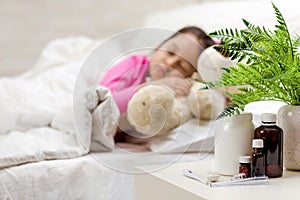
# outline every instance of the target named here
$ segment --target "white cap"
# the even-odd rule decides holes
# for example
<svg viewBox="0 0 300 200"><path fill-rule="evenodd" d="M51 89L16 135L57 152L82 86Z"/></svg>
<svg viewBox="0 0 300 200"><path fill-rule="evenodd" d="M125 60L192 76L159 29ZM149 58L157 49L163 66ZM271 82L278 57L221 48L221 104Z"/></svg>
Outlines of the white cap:
<svg viewBox="0 0 300 200"><path fill-rule="evenodd" d="M251 157L249 156L240 156L239 158L239 162L242 163L251 163Z"/></svg>
<svg viewBox="0 0 300 200"><path fill-rule="evenodd" d="M252 142L252 147L255 148L263 148L264 147L263 142L263 140L261 139L253 139Z"/></svg>
<svg viewBox="0 0 300 200"><path fill-rule="evenodd" d="M261 121L264 122L276 122L276 114L272 113L263 113L261 116Z"/></svg>

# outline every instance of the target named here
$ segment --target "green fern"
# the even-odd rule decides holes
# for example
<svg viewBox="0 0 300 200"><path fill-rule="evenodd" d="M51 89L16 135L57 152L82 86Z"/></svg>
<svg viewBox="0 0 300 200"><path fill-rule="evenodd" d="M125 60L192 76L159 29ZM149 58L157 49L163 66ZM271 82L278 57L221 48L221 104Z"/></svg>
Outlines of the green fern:
<svg viewBox="0 0 300 200"><path fill-rule="evenodd" d="M275 100L282 101L290 105L300 105L300 67L299 50L300 40L299 36L291 37L284 19L278 8L272 3L273 8L277 19L277 23L274 30L270 30L263 27L256 26L248 21L243 19L246 29L241 30L233 29L223 29L212 32L210 36L220 39L223 43L213 48L219 52L237 62L237 66L232 66L224 70L221 78L214 82L206 82L206 89L223 86L245 86L244 88L240 88L238 93L226 93L232 99L232 103L228 105L219 116L219 118L239 113L244 110L245 105L251 102L263 100Z"/></svg>

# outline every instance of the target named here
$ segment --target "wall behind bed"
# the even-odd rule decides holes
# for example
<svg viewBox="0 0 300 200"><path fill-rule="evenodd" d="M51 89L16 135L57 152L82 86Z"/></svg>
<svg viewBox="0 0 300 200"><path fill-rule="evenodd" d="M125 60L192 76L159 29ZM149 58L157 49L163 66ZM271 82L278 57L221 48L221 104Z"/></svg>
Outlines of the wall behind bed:
<svg viewBox="0 0 300 200"><path fill-rule="evenodd" d="M25 0L0 0L0 76L11 76L20 73L33 66L41 51L48 41L55 38L83 35L93 38L105 38L123 31L141 26L145 17L153 12L170 9L176 7L187 5L191 3L200 3L206 0L163 0L153 0L149 1L141 0L83 0Z"/></svg>

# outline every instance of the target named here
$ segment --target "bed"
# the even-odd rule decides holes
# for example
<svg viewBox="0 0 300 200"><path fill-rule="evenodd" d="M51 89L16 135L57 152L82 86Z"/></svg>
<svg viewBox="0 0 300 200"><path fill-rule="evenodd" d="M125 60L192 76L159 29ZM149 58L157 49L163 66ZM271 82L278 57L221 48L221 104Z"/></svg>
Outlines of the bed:
<svg viewBox="0 0 300 200"><path fill-rule="evenodd" d="M84 71L84 66L93 66L97 68L102 58L93 58L92 54L99 49L99 43L104 44L105 50L110 54L120 50L118 45L109 45L112 52L108 48L103 42L84 37L59 38L49 42L42 52L35 66L24 73L12 78L4 78L0 80L1 95L0 112L5 114L1 115L0 142L0 199L134 199L134 182L135 166L142 164L164 163L169 164L175 162L197 160L199 148L204 152L211 152L213 147L213 131L208 131L214 122L202 122L203 134L195 135L195 130L199 130L196 120L192 120L181 127L181 134L175 132L162 140L158 139L151 141L147 147L138 145L126 144L115 145L113 139L118 123L113 120L119 116L118 110L107 89L102 87L90 87L92 80L89 70ZM106 116L113 114L112 119ZM85 59L89 55L92 59Z"/></svg>
<svg viewBox="0 0 300 200"><path fill-rule="evenodd" d="M211 158L213 150L215 121L198 123L194 118L170 133L168 137L154 140L146 147L152 151L147 150L142 146L135 145L117 146L112 140L118 124L115 119L119 117L117 109L107 89L92 84L100 78L104 68L120 57L143 44L148 47L154 46L173 31L185 25L198 25L208 31L227 26L239 26L241 17L247 18L251 21L269 25L273 23L271 3L265 0L255 1L224 1L198 4L151 15L145 22L145 27L157 27L154 29L135 29L136 36L133 40L129 39L130 33L121 35L110 40L103 40L99 41L84 37L75 37L55 39L45 47L35 65L24 73L12 78L0 78L1 99L0 106L0 199L135 199L134 188L135 165L166 163L166 167L174 162L191 161ZM287 17L287 24L291 26L292 32L299 33L300 26L296 0L286 2L274 1ZM259 115L264 112L276 112L283 104L279 102L256 102L247 106L245 110L253 113L255 123L259 124ZM115 118L106 118L108 112L112 112ZM164 28L164 31L157 32L157 28ZM158 34L154 38L151 30ZM99 50L103 56L99 57ZM137 51L142 51L146 49L142 48ZM253 16L250 12L258 14Z"/></svg>

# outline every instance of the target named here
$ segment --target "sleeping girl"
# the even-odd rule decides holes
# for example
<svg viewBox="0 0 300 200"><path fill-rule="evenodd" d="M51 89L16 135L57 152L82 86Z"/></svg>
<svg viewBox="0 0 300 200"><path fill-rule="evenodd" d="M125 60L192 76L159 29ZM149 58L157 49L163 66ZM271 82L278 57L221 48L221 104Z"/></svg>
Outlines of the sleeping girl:
<svg viewBox="0 0 300 200"><path fill-rule="evenodd" d="M110 68L103 77L100 84L110 89L115 100L119 108L121 114L126 114L128 103L134 93L139 86L147 82L153 82L165 85L174 91L177 96L188 96L190 89L191 83L185 79L197 71L197 61L199 56L203 51L205 49L215 44L214 40L207 35L203 30L195 26L188 26L179 30L160 44L154 51L151 57L144 54L130 55ZM125 141L127 136L121 128L115 137L115 142Z"/></svg>

